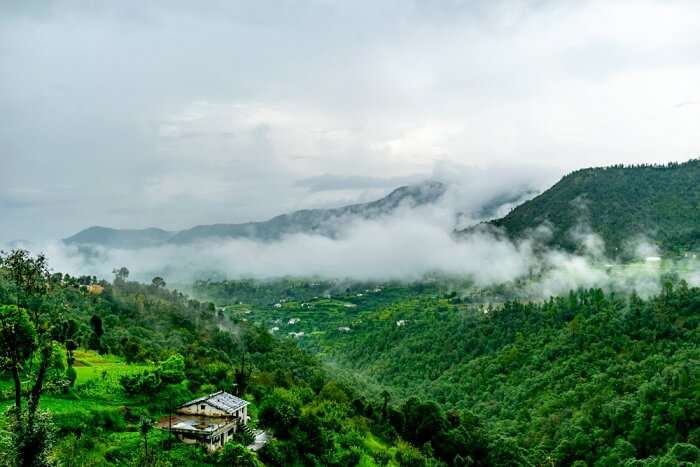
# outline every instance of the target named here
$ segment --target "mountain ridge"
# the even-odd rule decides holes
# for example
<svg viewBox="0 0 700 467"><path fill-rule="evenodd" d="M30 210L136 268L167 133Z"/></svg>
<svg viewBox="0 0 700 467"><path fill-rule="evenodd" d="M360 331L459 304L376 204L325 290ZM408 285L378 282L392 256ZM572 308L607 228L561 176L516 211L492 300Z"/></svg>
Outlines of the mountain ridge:
<svg viewBox="0 0 700 467"><path fill-rule="evenodd" d="M576 238L575 231L582 229L598 234L605 243L607 254L614 256L631 255L629 249L641 239L657 244L663 251L676 253L700 247L700 159L692 159L686 162L661 165L615 166L579 169L565 176L548 190L516 207L503 217L483 223L502 229L510 238L523 238L542 225L548 225L553 232L549 244L569 250L576 250L580 243Z"/></svg>
<svg viewBox="0 0 700 467"><path fill-rule="evenodd" d="M200 225L174 232L153 227L145 229L116 229L98 226L90 227L62 240L67 244L80 245L93 245L132 249L169 244L189 244L212 238L238 238L268 241L278 240L287 235L300 233L321 235L333 238L342 226L356 219L375 219L390 214L400 207L405 206L412 208L436 202L445 194L447 187L443 182L429 180L418 184L404 186L397 188L384 197L367 203L360 203L329 209L305 209L279 215L264 221L250 222L234 224L223 223Z"/></svg>

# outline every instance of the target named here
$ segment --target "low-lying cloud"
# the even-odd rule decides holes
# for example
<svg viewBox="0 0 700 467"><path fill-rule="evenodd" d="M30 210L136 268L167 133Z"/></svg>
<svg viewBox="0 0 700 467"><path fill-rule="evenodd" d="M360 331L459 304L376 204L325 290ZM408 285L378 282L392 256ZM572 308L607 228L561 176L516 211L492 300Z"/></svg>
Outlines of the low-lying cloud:
<svg viewBox="0 0 700 467"><path fill-rule="evenodd" d="M605 257L602 239L590 230L578 228L572 233L580 242L580 253L575 254L543 246L549 227L543 225L529 239L513 240L490 228L476 229L467 234L454 235L454 212L442 206L425 206L420 208L399 210L395 215L377 220L357 220L345 226L336 238L304 234L289 235L279 241L265 242L246 239L214 239L190 245L170 245L134 250L97 248L91 256L79 247L52 242L43 248L55 270L78 275L88 274L109 279L113 267L126 266L131 270L133 279L146 280L161 274L169 283L186 284L200 278L276 278L289 276L381 281L395 280L414 281L436 274L463 279L477 287L487 287L499 284L516 284L521 295L535 299L565 293L571 289L597 287L628 292L632 290L645 297L660 291L662 264L653 257L648 262L643 255L635 265L621 265ZM635 239L640 254L647 255L657 252L648 239ZM689 273L685 278L691 282L696 278Z"/></svg>

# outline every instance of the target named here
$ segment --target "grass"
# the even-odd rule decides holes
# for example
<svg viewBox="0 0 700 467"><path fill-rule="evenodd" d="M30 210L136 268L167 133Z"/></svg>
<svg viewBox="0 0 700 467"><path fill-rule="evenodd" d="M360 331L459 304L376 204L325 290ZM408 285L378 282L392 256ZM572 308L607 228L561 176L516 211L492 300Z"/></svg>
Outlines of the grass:
<svg viewBox="0 0 700 467"><path fill-rule="evenodd" d="M394 456L396 452L396 447L390 447L383 441L370 432L365 432L363 442L363 450L370 455L376 457L380 454L384 454L385 459L390 459L388 466L392 467L397 465L394 460ZM377 465L372 458L365 454L360 460L359 465L367 467Z"/></svg>
<svg viewBox="0 0 700 467"><path fill-rule="evenodd" d="M84 384L92 380L109 378L118 380L121 376L135 374L152 368L152 365L146 365L128 364L124 360L112 355L101 355L96 352L88 350L81 350L74 353L75 361L74 367L76 371L77 375L76 385Z"/></svg>
<svg viewBox="0 0 700 467"><path fill-rule="evenodd" d="M68 418L84 419L89 416L94 418L96 414L121 410L127 405L128 401L121 388L120 380L122 376L137 373L152 368L152 365L135 365L126 363L123 359L112 355L101 355L96 352L88 350L79 350L74 353L76 360L75 368L77 377L73 390L66 394L44 394L41 399L40 405L42 409L49 410L57 419ZM0 402L0 411L4 411L13 403L12 396L14 389L12 381L8 379L1 379L0 384L0 390L4 396L4 400Z"/></svg>
<svg viewBox="0 0 700 467"><path fill-rule="evenodd" d="M139 373L154 367L152 365L134 364L128 364L121 358L111 355L101 355L96 352L87 350L81 350L74 353L75 361L74 367L77 373L77 377L74 388L74 395L79 398L85 398L96 400L111 401L115 403L123 403L125 398L121 387L120 381L123 376Z"/></svg>

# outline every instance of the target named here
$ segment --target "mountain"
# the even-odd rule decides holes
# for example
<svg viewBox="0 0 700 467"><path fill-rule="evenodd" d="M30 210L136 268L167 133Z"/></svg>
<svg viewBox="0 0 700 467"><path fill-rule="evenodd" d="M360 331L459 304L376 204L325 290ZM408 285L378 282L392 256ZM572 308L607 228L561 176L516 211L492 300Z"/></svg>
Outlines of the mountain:
<svg viewBox="0 0 700 467"><path fill-rule="evenodd" d="M607 253L616 256L624 255L632 241L643 236L656 243L666 252L679 252L700 247L700 159L681 163L672 163L667 165L619 166L583 169L571 173L545 192L515 208L508 215L489 223L505 230L512 237L517 238L527 236L529 232L541 225L548 224L554 230L550 243L571 251L577 248L572 232L580 228L589 229L602 237L605 242Z"/></svg>
<svg viewBox="0 0 700 467"><path fill-rule="evenodd" d="M64 242L70 244L82 244L99 245L114 248L134 248L154 246L167 242L173 235L173 233L158 228L136 229L116 229L97 226L94 226L81 231L74 235L65 239Z"/></svg>
<svg viewBox="0 0 700 467"><path fill-rule="evenodd" d="M302 210L274 217L266 221L235 224L223 224L201 225L175 233L153 228L140 230L114 229L102 227L91 227L63 240L69 244L94 245L123 248L138 248L168 244L188 244L211 238L245 238L259 240L276 240L285 235L299 233L316 234L330 237L334 237L343 226L356 219L374 219L391 214L401 207L412 208L433 203L440 199L446 191L446 187L443 183L435 181L427 181L422 183L398 188L383 198L372 202L357 204L331 209L318 209Z"/></svg>

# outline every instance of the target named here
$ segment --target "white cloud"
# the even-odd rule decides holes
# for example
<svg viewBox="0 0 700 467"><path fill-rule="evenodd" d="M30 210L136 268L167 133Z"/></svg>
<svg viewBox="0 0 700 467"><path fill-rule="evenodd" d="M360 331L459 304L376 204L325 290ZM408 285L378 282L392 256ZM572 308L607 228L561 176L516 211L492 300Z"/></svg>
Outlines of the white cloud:
<svg viewBox="0 0 700 467"><path fill-rule="evenodd" d="M316 199L294 182L325 174L388 178L430 174L436 160L475 167L508 166L547 168L558 174L583 166L688 159L699 154L700 106L677 104L700 101L696 85L700 80L700 5L693 1L552 2L384 2L216 2L194 6L187 2L119 2L103 5L59 1L0 6L0 106L6 119L0 130L0 200L25 189L60 201L53 204L3 207L0 228L3 239L62 237L88 225L184 227L196 223L261 219ZM366 196L363 188L342 198Z"/></svg>
<svg viewBox="0 0 700 467"><path fill-rule="evenodd" d="M85 256L77 247L51 243L43 247L55 269L77 275L90 274L110 279L113 267L127 266L135 279L145 281L156 275L161 275L170 283L188 284L195 279L213 277L266 279L290 276L383 281L392 280L412 281L421 279L430 274L440 274L470 282L478 287L518 283L518 292L528 299L541 299L565 293L572 289L597 287L627 292L633 290L645 297L659 292L662 270L658 264L619 265L604 257L599 249L603 241L594 234L580 230L576 238L588 246L578 255L544 247L539 242L548 234L544 226L530 238L514 242L492 231L480 229L458 239L452 234L453 211L447 203L442 205L400 210L394 216L370 221L357 221L345 226L336 239L313 235L290 235L280 241L264 242L240 239L212 240L190 245L171 245L137 250L101 249L96 257ZM698 278L686 274L692 284ZM646 240L641 250L650 246Z"/></svg>

